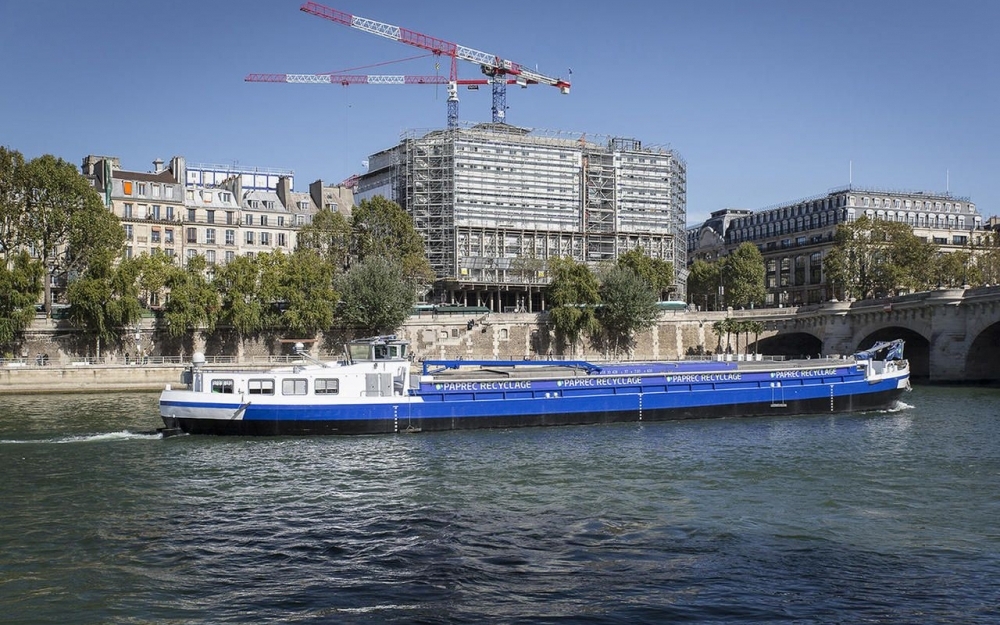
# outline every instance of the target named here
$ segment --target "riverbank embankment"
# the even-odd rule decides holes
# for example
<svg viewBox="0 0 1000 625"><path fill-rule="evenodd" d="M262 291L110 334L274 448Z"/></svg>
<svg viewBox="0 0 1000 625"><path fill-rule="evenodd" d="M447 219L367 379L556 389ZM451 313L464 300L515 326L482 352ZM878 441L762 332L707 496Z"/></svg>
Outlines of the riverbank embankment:
<svg viewBox="0 0 1000 625"><path fill-rule="evenodd" d="M180 384L185 367L181 364L165 365L98 365L82 363L68 366L29 366L0 368L0 394L33 394L79 392L131 391L160 391L168 384Z"/></svg>

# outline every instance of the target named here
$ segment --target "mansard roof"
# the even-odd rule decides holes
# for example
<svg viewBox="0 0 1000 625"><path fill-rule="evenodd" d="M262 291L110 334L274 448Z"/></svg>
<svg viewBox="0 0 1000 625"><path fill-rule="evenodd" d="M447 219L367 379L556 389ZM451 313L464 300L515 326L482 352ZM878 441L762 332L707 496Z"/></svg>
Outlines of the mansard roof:
<svg viewBox="0 0 1000 625"><path fill-rule="evenodd" d="M174 179L172 172L169 170L164 170L158 173L142 172L137 172L122 170L114 170L112 176L113 178L126 180L150 182L156 182L178 184Z"/></svg>

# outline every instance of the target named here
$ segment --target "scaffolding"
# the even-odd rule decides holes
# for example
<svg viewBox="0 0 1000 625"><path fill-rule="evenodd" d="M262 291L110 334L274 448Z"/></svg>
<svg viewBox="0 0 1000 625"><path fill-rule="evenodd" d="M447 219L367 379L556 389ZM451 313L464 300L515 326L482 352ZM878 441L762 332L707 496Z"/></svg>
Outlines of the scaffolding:
<svg viewBox="0 0 1000 625"><path fill-rule="evenodd" d="M376 193L389 196L412 215L416 229L424 238L429 261L438 278L438 298L470 305L486 305L495 310L541 309L549 259L567 256L596 268L637 247L651 257L672 262L679 278L685 266L686 164L673 150L627 138L600 138L532 130L503 124L481 124L475 126L404 134L399 145L371 157L372 169L359 180L359 199Z"/></svg>
<svg viewBox="0 0 1000 625"><path fill-rule="evenodd" d="M453 181L454 161L454 146L443 133L423 140L406 139L402 145L402 164L406 174L399 179L403 189L401 205L413 216L415 228L424 238L429 263L437 276L445 275L453 265L454 233L453 223L454 187Z"/></svg>

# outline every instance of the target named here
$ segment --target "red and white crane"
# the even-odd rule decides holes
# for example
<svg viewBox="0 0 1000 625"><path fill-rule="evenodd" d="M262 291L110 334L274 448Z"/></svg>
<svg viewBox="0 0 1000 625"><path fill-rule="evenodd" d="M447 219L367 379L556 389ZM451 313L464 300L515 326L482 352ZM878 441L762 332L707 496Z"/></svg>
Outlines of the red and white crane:
<svg viewBox="0 0 1000 625"><path fill-rule="evenodd" d="M544 75L507 59L400 27L353 15L311 1L301 5L300 10L340 24L425 50L450 59L450 73L447 79L442 76L422 76L370 74L358 75L333 73L327 74L250 74L244 79L249 82L271 82L333 84L347 85L358 84L421 84L448 85L447 119L449 129L458 125L458 85L466 85L473 89L485 84L492 85L493 100L492 119L494 123L504 122L506 109L506 85L515 84L525 87L536 83L557 87L563 94L568 94L571 86L569 81ZM477 63L488 79L458 79L457 60Z"/></svg>

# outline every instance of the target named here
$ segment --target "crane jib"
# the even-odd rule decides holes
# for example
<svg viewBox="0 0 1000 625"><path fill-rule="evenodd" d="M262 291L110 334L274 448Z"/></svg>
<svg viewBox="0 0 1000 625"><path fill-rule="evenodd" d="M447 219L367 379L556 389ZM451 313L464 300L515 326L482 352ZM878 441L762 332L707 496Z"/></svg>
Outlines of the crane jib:
<svg viewBox="0 0 1000 625"><path fill-rule="evenodd" d="M310 1L300 6L300 10L336 23L425 50L437 55L451 58L450 71L447 78L439 76L318 74L250 74L244 79L248 82L349 85L365 84L374 85L425 84L448 85L448 129L458 127L458 105L457 86L462 84L474 89L483 84L491 84L493 93L492 117L494 123L506 123L506 89L508 84L526 85L541 84L557 87L563 95L570 92L570 82L561 78L548 76L528 69L522 65L501 57L394 25L358 16ZM457 65L458 59L479 65L490 80L459 79Z"/></svg>

